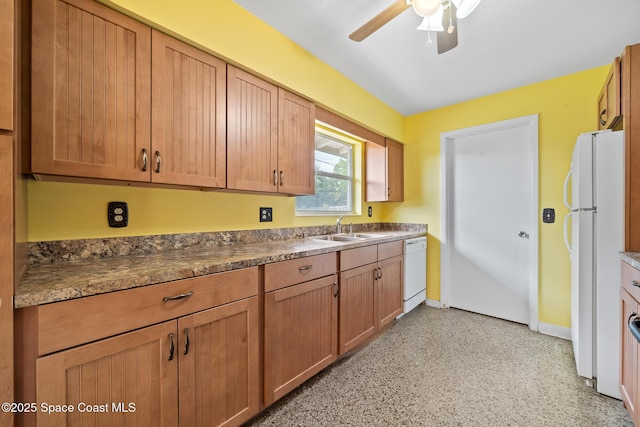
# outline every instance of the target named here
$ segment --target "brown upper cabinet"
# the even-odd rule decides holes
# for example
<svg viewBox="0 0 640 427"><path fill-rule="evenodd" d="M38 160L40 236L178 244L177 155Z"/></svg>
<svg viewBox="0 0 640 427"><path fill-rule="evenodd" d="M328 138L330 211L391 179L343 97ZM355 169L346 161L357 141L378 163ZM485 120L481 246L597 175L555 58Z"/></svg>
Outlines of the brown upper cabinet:
<svg viewBox="0 0 640 427"><path fill-rule="evenodd" d="M621 69L620 58L616 57L609 71L604 84L598 98L598 123L599 129L613 129L618 123L621 116Z"/></svg>
<svg viewBox="0 0 640 427"><path fill-rule="evenodd" d="M313 103L295 95L238 68L228 65L227 82L227 188L231 189L273 193L294 194L314 194L315 108Z"/></svg>
<svg viewBox="0 0 640 427"><path fill-rule="evenodd" d="M0 130L13 130L13 112L14 78L13 62L14 54L14 0L0 0Z"/></svg>
<svg viewBox="0 0 640 427"><path fill-rule="evenodd" d="M32 140L31 173L138 181L149 181L149 172L144 170L144 160L150 153L150 85L151 32L150 28L96 2L87 0L32 0Z"/></svg>
<svg viewBox="0 0 640 427"><path fill-rule="evenodd" d="M226 183L226 62L158 31L152 30L152 103L151 112L153 161L151 167L151 181L161 183L224 188Z"/></svg>
<svg viewBox="0 0 640 427"><path fill-rule="evenodd" d="M366 179L365 198L367 202L386 201L404 201L404 154L403 145L386 137L383 145L372 142L367 142L365 147L366 157L365 172L366 170Z"/></svg>

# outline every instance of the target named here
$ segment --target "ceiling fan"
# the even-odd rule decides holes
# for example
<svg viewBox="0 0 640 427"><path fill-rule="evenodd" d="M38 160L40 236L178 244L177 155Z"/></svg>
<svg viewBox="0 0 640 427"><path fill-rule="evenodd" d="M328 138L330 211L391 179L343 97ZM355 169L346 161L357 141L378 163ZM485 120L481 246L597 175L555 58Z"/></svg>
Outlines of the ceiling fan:
<svg viewBox="0 0 640 427"><path fill-rule="evenodd" d="M458 45L457 24L457 19L465 18L474 10L481 0L395 0L392 4L352 33L348 38L358 42L362 41L411 6L419 16L423 17L423 22L416 28L428 32L427 46L431 46L431 31L436 32L438 54L445 53Z"/></svg>

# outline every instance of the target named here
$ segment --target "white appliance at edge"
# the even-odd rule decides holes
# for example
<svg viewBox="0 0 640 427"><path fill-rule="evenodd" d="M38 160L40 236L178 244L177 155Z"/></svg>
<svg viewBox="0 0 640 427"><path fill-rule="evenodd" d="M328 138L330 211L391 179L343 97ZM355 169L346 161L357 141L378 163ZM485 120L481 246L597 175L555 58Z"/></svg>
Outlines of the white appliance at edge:
<svg viewBox="0 0 640 427"><path fill-rule="evenodd" d="M570 210L564 221L564 240L571 257L571 335L578 375L595 381L596 390L600 393L621 399L618 387L619 377L620 327L619 312L620 261L619 252L624 250L624 143L623 132L603 131L583 134L578 137L573 153L570 169L564 184L564 203ZM571 205L567 199L569 182L571 187ZM571 237L569 243L568 232L569 218L571 222Z"/></svg>

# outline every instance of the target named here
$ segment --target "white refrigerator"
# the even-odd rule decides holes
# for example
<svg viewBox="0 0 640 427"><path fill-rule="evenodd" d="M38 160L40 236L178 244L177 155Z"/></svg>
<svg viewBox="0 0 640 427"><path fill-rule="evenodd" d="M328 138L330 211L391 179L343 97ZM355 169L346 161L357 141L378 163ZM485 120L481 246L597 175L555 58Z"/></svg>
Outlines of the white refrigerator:
<svg viewBox="0 0 640 427"><path fill-rule="evenodd" d="M624 250L624 143L623 132L603 131L583 134L578 137L573 153L571 165L564 184L564 203L570 211L564 219L564 237L571 261L571 336L578 375L594 381L596 390L600 393L620 399L619 389L620 313L619 289L621 281L619 252Z"/></svg>

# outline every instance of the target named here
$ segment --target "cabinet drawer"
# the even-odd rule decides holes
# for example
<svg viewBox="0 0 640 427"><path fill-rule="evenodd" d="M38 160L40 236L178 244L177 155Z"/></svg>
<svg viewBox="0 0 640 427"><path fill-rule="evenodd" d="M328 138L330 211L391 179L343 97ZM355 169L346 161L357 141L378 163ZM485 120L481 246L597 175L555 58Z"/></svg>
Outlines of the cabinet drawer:
<svg viewBox="0 0 640 427"><path fill-rule="evenodd" d="M392 241L394 242L383 243L378 245L378 260L381 260L393 257L403 255L403 241Z"/></svg>
<svg viewBox="0 0 640 427"><path fill-rule="evenodd" d="M636 301L640 301L640 271L623 261L621 262L622 266L622 286Z"/></svg>
<svg viewBox="0 0 640 427"><path fill-rule="evenodd" d="M345 250L340 252L340 271L344 271L364 265L377 262L378 256L378 245L371 245L363 247Z"/></svg>
<svg viewBox="0 0 640 427"><path fill-rule="evenodd" d="M283 261L265 265L265 292L271 291L322 277L329 275L335 274L337 270L337 259L335 253L330 253Z"/></svg>
<svg viewBox="0 0 640 427"><path fill-rule="evenodd" d="M258 294L258 266L245 269L154 285L43 305L36 308L38 351L38 355L42 355L150 325L252 296ZM166 301L162 299L185 295L191 292L190 296Z"/></svg>

